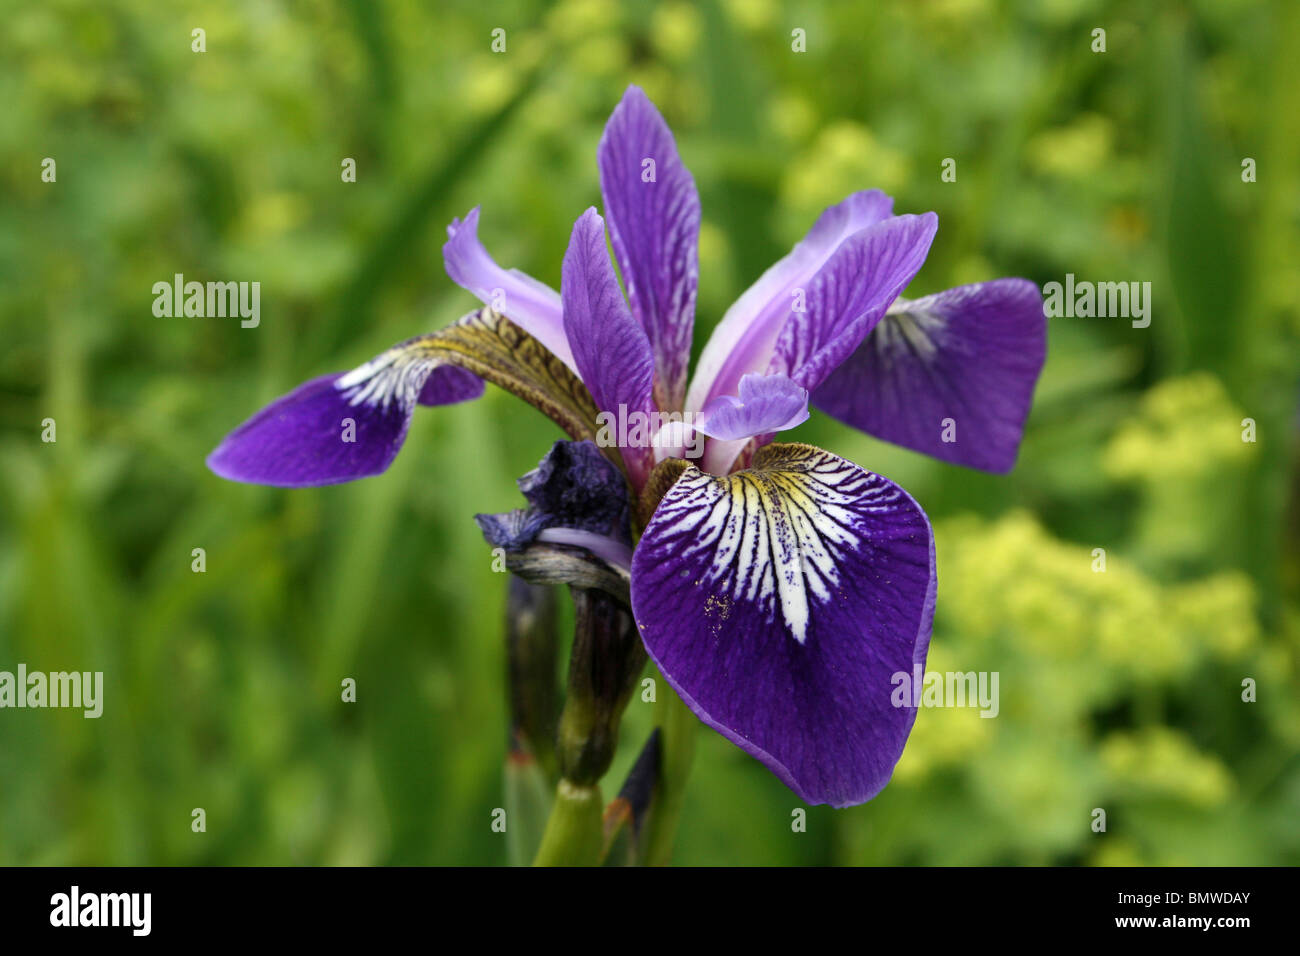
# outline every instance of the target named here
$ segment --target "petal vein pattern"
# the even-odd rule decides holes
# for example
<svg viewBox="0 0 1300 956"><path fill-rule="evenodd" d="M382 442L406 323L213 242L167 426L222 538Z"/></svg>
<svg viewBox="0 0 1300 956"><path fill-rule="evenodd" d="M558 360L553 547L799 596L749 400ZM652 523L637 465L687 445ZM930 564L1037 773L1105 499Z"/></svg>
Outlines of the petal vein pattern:
<svg viewBox="0 0 1300 956"><path fill-rule="evenodd" d="M386 410L394 402L406 409L414 406L431 370L440 364L436 357L417 348L398 346L367 362L342 376L335 382L334 387L342 393L349 406L365 405Z"/></svg>
<svg viewBox="0 0 1300 956"><path fill-rule="evenodd" d="M686 465L653 514L633 556L631 602L646 649L673 688L700 719L758 759L808 802L846 806L872 798L888 781L915 719L916 709L893 703L896 676L923 673L932 622L936 585L933 538L926 515L903 488L811 445L775 444L759 450L750 469L717 478Z"/></svg>
<svg viewBox="0 0 1300 956"><path fill-rule="evenodd" d="M839 582L838 564L846 551L858 548L858 535L852 530L856 509L888 510L900 495L893 485L872 485L872 475L841 459L824 456L796 474L770 470L750 470L719 479L690 467L657 512L666 541L674 537L689 544L680 552L683 558L712 551L707 580L733 599L759 603L773 622L779 613L794 639L802 644L807 640L810 595L818 602L830 601Z"/></svg>

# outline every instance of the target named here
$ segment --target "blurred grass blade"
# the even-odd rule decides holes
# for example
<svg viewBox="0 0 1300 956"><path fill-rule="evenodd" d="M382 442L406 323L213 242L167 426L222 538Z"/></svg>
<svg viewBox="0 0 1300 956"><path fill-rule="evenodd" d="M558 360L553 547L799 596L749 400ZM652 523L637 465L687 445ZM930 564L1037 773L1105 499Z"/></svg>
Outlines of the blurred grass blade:
<svg viewBox="0 0 1300 956"><path fill-rule="evenodd" d="M551 795L553 790L546 773L538 761L529 754L519 750L512 750L505 762L506 833L508 861L511 866L526 866L531 862L539 847L551 812Z"/></svg>
<svg viewBox="0 0 1300 956"><path fill-rule="evenodd" d="M378 288L394 270L403 265L411 249L419 247L418 240L433 223L447 217L434 214L466 172L473 168L538 86L539 70L534 70L526 76L512 97L471 131L451 154L431 167L421 182L396 202L389 224L375 241L340 298L337 311L323 320L313 336L316 365L342 344L346 328L364 323Z"/></svg>

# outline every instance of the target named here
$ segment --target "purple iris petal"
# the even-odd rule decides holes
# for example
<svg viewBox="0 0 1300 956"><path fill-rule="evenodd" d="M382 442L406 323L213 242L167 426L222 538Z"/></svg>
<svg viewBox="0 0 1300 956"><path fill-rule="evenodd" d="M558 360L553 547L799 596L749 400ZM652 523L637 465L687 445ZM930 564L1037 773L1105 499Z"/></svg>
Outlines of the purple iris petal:
<svg viewBox="0 0 1300 956"><path fill-rule="evenodd" d="M1046 325L1039 288L1027 280L1011 278L960 287L913 301L895 303L858 349L814 392L814 403L832 416L880 438L950 462L996 472L1007 472L1014 464L1036 382L1046 356Z"/></svg>
<svg viewBox="0 0 1300 956"><path fill-rule="evenodd" d="M573 358L564 331L560 296L549 286L516 269L504 269L493 260L476 236L480 207L474 207L462 221L456 218L447 228L449 238L443 247L445 270L452 280L522 328L573 369Z"/></svg>
<svg viewBox="0 0 1300 956"><path fill-rule="evenodd" d="M661 409L681 408L690 354L698 276L698 241L700 205L694 181L678 154L673 134L661 115L639 87L630 86L608 121L597 151L601 186L613 246L628 292L631 308L652 343L656 374L655 395Z"/></svg>
<svg viewBox="0 0 1300 956"><path fill-rule="evenodd" d="M206 459L211 471L233 481L290 487L332 484L375 475L387 470L405 439L415 404L447 404L478 397L483 391L483 381L460 369L437 367L418 346L419 338L400 344L351 372L316 377L269 405L232 432Z"/></svg>
<svg viewBox="0 0 1300 956"><path fill-rule="evenodd" d="M433 369L421 390L418 397L418 404L424 406L437 406L457 403L478 398L483 394L485 387L483 380L467 370L453 366L438 366Z"/></svg>
<svg viewBox="0 0 1300 956"><path fill-rule="evenodd" d="M796 304L795 293L806 288L820 269L847 238L892 216L893 200L878 189L854 193L840 203L824 210L805 238L798 243L789 254L771 267L730 307L714 331L700 356L685 407L696 412L718 395L735 394L741 377L746 373L766 371L778 334Z"/></svg>
<svg viewBox="0 0 1300 956"><path fill-rule="evenodd" d="M757 454L754 468L718 479L690 466L663 498L636 549L632 569L632 607L647 650L676 691L700 719L764 763L805 801L844 806L864 802L884 788L901 753L917 711L891 704L896 675L923 672L931 629L936 587L933 540L927 516L905 491L883 478L821 450L801 445L772 445Z"/></svg>
<svg viewBox="0 0 1300 956"><path fill-rule="evenodd" d="M653 354L647 334L632 316L620 290L606 246L604 222L594 208L589 208L575 223L564 259L562 277L563 324L567 336L572 345L577 371L587 385L598 408L604 411L616 411L621 404L631 411L652 409Z"/></svg>
<svg viewBox="0 0 1300 956"><path fill-rule="evenodd" d="M938 226L935 213L892 217L849 238L835 252L809 284L804 311L791 314L777 339L770 371L786 373L799 384L812 391L853 352L922 266Z"/></svg>
<svg viewBox="0 0 1300 956"><path fill-rule="evenodd" d="M600 411L625 416L628 412L643 415L654 410L653 396L654 357L646 332L631 315L618 284L606 247L604 222L592 207L576 221L563 265L562 286L565 330L573 349L576 367ZM641 480L654 464L648 434L642 447L622 449L624 460L634 477Z"/></svg>

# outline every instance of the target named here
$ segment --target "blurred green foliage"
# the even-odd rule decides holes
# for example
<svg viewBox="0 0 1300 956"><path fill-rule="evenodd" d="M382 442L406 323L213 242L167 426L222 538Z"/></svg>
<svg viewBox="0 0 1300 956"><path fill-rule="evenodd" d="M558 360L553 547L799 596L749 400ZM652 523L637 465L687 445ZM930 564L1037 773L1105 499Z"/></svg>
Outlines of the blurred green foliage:
<svg viewBox="0 0 1300 956"><path fill-rule="evenodd" d="M887 188L901 211L938 210L941 232L910 296L1002 275L1153 283L1151 328L1112 319L1053 319L1049 358L1017 470L1003 478L942 465L816 417L796 433L901 482L936 521L940 590L930 669L1000 672L1001 714L924 709L893 783L868 806L810 811L807 834L790 832L795 796L740 750L702 730L676 858L679 863L1300 863L1300 524L1296 465L1300 314L1300 6L1288 0L931 0L917 3L705 2L418 3L413 0L5 2L0 6L0 490L0 668L104 670L107 700L99 721L68 711L0 711L0 864L504 863L506 843L488 824L501 799L505 724L501 617L504 589L470 516L516 506L514 483L559 433L508 395L420 414L392 471L354 485L291 492L227 484L204 470L203 456L250 412L309 376L356 365L394 342L453 320L474 305L441 271L443 225L482 203L482 237L499 260L557 285L572 220L599 197L593 154L604 120L629 81L643 85L673 125L704 202L697 349L729 301L806 231L819 210L857 188ZM151 286L179 272L191 279L260 280L262 322L153 317ZM633 700L610 792L648 731L647 709ZM342 678L357 679L358 703L340 703ZM357 183L340 182L342 158L356 158ZM207 810L207 833L190 832L192 808ZM791 52L792 28L807 30L807 53ZM57 160L57 183L41 182L42 158ZM1257 160L1258 182L1242 183L1242 158ZM957 159L957 182L940 181L943 158ZM1093 28L1107 29L1107 52L1091 52ZM57 420L57 443L40 441L44 418ZM192 28L206 29L206 53L191 52ZM1240 701L1245 677L1258 682L1258 702ZM207 550L207 573L190 571L195 547ZM1257 443L1241 442L1242 418L1256 421ZM1096 807L1108 812L1105 835L1089 828ZM490 51L495 27L506 29L507 52Z"/></svg>

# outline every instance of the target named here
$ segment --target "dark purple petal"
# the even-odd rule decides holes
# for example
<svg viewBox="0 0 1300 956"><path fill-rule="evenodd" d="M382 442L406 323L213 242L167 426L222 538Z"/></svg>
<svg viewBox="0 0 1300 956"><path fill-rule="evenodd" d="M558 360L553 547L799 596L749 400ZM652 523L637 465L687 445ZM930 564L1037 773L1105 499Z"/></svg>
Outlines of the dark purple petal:
<svg viewBox="0 0 1300 956"><path fill-rule="evenodd" d="M857 348L889 306L907 286L923 264L938 226L935 213L897 216L861 231L844 242L815 276L808 289L804 312L793 312L778 335L770 371L787 374L796 382L812 392Z"/></svg>
<svg viewBox="0 0 1300 956"><path fill-rule="evenodd" d="M928 519L913 499L897 485L810 445L776 445L760 450L752 469L717 478L689 466L662 500L633 555L631 601L646 648L672 686L701 720L759 759L806 802L844 806L864 802L880 791L889 779L915 719L915 708L893 706L897 674L922 674L930 636L936 588L933 540Z"/></svg>
<svg viewBox="0 0 1300 956"><path fill-rule="evenodd" d="M518 270L501 268L490 256L477 237L479 207L474 207L462 221L456 218L447 228L449 238L443 248L445 270L453 281L511 320L572 368L573 359L564 331L560 296L549 286Z"/></svg>
<svg viewBox="0 0 1300 956"><path fill-rule="evenodd" d="M485 539L490 545L512 551L521 550L534 541L550 520L548 515L531 509L516 509L503 513L481 513L473 516Z"/></svg>
<svg viewBox="0 0 1300 956"><path fill-rule="evenodd" d="M559 440L535 468L517 480L517 485L532 509L549 516L547 527L565 527L609 536L630 545L630 515L627 482L617 468L592 441L579 442Z"/></svg>
<svg viewBox="0 0 1300 956"><path fill-rule="evenodd" d="M604 222L592 207L576 221L563 265L562 290L564 327L573 349L576 368L601 411L625 416L629 413L645 414L654 410L653 394L654 357L646 332L631 315L618 284L606 247ZM648 437L644 447L623 449L624 460L637 478L643 477L653 463Z"/></svg>
<svg viewBox="0 0 1300 956"><path fill-rule="evenodd" d="M385 472L403 444L416 403L444 404L478 396L484 390L481 380L458 369L439 369L419 346L419 338L398 345L352 372L322 376L309 381L268 406L233 431L206 459L210 470L232 481L288 487L334 484ZM455 373L434 380L430 375L436 371Z"/></svg>
<svg viewBox="0 0 1300 956"><path fill-rule="evenodd" d="M623 475L592 441L557 441L535 469L518 479L518 485L530 507L501 514L479 514L474 517L489 544L511 551L522 549L536 540L584 548L612 564L626 568L630 563L631 541L628 487Z"/></svg>
<svg viewBox="0 0 1300 956"><path fill-rule="evenodd" d="M1041 295L1035 284L1023 279L1003 279L953 289L913 301L898 300L855 352L814 393L814 403L826 413L875 436L949 462L995 472L1009 471L1014 465L1036 382L1046 357L1046 326Z"/></svg>
<svg viewBox="0 0 1300 956"><path fill-rule="evenodd" d="M601 188L614 249L634 313L653 345L656 399L663 410L680 409L686 386L698 277L698 241L700 205L694 181L678 154L673 134L661 115L639 87L630 86L608 121L597 151Z"/></svg>
<svg viewBox="0 0 1300 956"><path fill-rule="evenodd" d="M702 351L686 402L686 410L699 411L711 400L723 394L735 394L743 374L767 371L778 334L793 309L796 290L806 290L812 279L841 244L851 236L891 217L893 200L878 189L854 193L840 203L824 210L808 234L790 253L767 270L727 311Z"/></svg>

